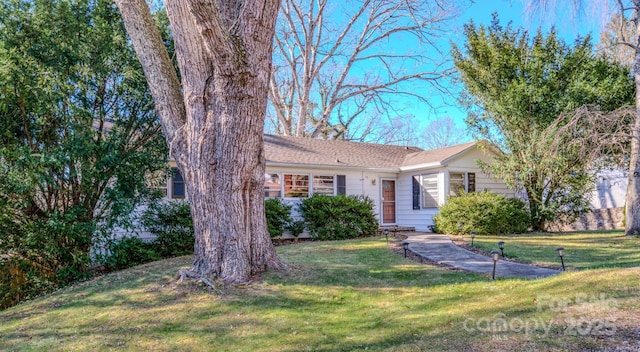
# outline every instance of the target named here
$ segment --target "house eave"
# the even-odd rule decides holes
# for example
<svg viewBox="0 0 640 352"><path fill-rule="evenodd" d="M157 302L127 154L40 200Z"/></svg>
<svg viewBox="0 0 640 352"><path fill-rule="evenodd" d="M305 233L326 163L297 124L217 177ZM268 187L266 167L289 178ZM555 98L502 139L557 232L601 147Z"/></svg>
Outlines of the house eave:
<svg viewBox="0 0 640 352"><path fill-rule="evenodd" d="M402 167L400 169L401 172L411 171L423 169L428 169L441 167L446 166L446 164L442 162L431 162L429 163L425 163L413 165Z"/></svg>
<svg viewBox="0 0 640 352"><path fill-rule="evenodd" d="M345 170L344 169L364 171L371 171L391 173L398 173L402 170L399 168L389 168L369 167L349 165L325 165L313 164L291 163L286 163L266 161L266 167L275 167L298 168L321 169Z"/></svg>

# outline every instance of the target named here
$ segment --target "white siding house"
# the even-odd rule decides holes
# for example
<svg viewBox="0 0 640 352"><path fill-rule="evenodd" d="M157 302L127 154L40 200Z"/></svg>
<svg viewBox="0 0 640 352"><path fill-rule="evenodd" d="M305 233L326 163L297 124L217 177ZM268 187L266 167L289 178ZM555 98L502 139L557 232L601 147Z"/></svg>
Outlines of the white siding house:
<svg viewBox="0 0 640 352"><path fill-rule="evenodd" d="M265 197L277 197L294 206L293 217L297 216L295 205L305 198L317 193L332 195L343 194L369 197L374 203L374 208L381 226L397 226L414 228L418 231L429 231L438 208L461 189L471 192L489 190L508 196L514 196L514 192L508 189L503 182L493 179L481 171L477 161L491 162L493 156L497 151L484 152L493 148L479 148L480 141L427 151L420 148L340 141L265 135L265 157L266 161L265 184ZM169 180L166 192L168 198L185 198L184 185L176 169Z"/></svg>
<svg viewBox="0 0 640 352"><path fill-rule="evenodd" d="M481 171L477 161L491 162L493 155L498 152L491 148L479 148L479 141L433 150L425 150L415 147L409 147L280 136L265 135L265 157L266 161L265 184L265 197L277 197L294 206L293 217L297 216L295 206L299 201L316 193L335 195L339 194L365 196L374 201L374 208L381 226L397 226L414 228L418 231L429 231L439 207L445 203L449 197L457 195L460 189L470 192L488 190L511 197L515 195L503 182L493 179ZM166 190L167 198L185 198L184 185L179 172L175 169Z"/></svg>

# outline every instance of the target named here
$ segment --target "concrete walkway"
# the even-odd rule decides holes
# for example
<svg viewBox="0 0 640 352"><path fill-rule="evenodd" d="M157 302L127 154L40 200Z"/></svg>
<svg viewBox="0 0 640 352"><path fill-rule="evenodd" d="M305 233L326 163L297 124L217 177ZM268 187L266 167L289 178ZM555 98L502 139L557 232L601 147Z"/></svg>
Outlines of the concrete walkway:
<svg viewBox="0 0 640 352"><path fill-rule="evenodd" d="M491 275L493 268L493 262L492 258L466 250L455 245L448 236L439 234L427 233L417 233L413 234L405 233L409 236L405 241L409 242L409 250L418 255L438 263L478 273L487 273ZM560 274L559 270L545 268L499 260L496 267L496 277L502 277L537 278Z"/></svg>

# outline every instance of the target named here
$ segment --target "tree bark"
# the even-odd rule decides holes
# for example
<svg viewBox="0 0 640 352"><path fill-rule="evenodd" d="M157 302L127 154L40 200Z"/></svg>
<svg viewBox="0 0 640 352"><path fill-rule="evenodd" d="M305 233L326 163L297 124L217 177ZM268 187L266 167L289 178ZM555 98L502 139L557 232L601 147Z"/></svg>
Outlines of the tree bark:
<svg viewBox="0 0 640 352"><path fill-rule="evenodd" d="M251 276L267 269L285 267L276 254L268 233L264 211L263 186L264 173L263 130L271 65L271 53L275 22L279 4L278 0L240 0L232 1L214 0L166 0L167 13L172 27L182 85L177 87L163 82L172 82L171 78L157 80L156 76L170 77L172 69L165 68L170 62L144 0L115 0L122 14L125 25L143 65L173 155L183 176L193 216L195 235L195 257L191 270L204 277L221 279L229 283L247 282ZM162 63L143 59L151 56ZM183 117L173 112L184 111Z"/></svg>

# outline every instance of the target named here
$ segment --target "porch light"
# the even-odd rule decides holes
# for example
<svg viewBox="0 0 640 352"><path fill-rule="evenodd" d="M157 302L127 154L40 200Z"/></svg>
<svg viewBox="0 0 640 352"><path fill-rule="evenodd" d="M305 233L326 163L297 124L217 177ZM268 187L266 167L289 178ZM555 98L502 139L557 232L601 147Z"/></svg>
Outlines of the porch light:
<svg viewBox="0 0 640 352"><path fill-rule="evenodd" d="M406 259L407 255L407 252L409 244L409 242L403 241L402 244L404 251L404 256Z"/></svg>
<svg viewBox="0 0 640 352"><path fill-rule="evenodd" d="M504 258L504 248L505 242L503 241L499 241L498 244L499 248L501 252L502 257Z"/></svg>
<svg viewBox="0 0 640 352"><path fill-rule="evenodd" d="M563 247L559 247L555 249L557 251L559 256L561 260L562 267L562 271L566 271L563 259L563 253L564 249Z"/></svg>
<svg viewBox="0 0 640 352"><path fill-rule="evenodd" d="M492 276L492 280L495 280L495 276L497 263L499 259L500 253L500 252L494 250L490 252L491 255L494 263L493 268Z"/></svg>
<svg viewBox="0 0 640 352"><path fill-rule="evenodd" d="M472 241L471 244L472 247L474 247L474 240L476 233L477 232L474 231L470 232L470 236Z"/></svg>

